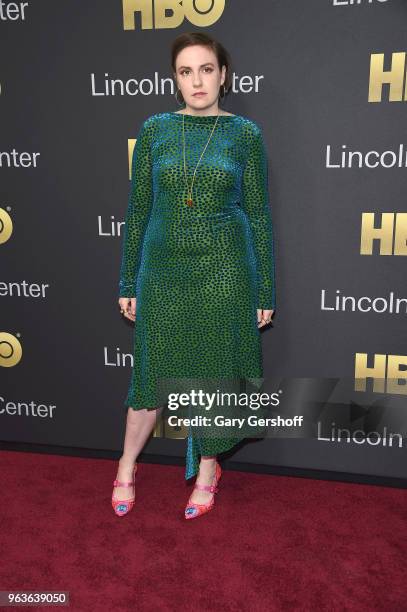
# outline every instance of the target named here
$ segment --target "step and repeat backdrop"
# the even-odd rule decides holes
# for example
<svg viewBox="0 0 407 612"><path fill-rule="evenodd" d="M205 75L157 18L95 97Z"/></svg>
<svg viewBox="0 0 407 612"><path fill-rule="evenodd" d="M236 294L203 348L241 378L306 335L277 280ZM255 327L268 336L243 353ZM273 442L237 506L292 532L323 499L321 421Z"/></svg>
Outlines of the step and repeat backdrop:
<svg viewBox="0 0 407 612"><path fill-rule="evenodd" d="M274 229L277 307L273 327L262 331L265 387L279 394L281 415L303 415L304 427L245 441L231 457L235 462L316 469L363 475L406 478L407 442L407 287L406 282L407 228L406 182L407 164L406 116L407 104L407 3L403 0L75 0L12 2L0 1L0 179L1 189L0 212L0 440L93 449L121 450L127 412L124 403L132 369L133 324L120 316L118 302L119 267L134 144L141 122L154 113L178 110L170 61L171 42L182 31L204 31L221 41L232 55L233 87L222 109L251 118L262 128L268 152L270 201ZM144 453L184 457L187 431L160 426L158 424Z"/></svg>

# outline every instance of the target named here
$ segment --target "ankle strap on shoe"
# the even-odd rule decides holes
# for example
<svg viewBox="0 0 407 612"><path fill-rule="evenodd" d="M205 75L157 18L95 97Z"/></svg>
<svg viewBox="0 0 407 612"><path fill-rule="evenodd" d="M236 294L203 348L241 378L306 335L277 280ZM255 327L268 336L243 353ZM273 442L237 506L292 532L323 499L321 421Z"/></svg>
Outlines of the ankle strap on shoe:
<svg viewBox="0 0 407 612"><path fill-rule="evenodd" d="M207 485L195 484L195 488L201 490L208 491L214 493L218 491L218 489L216 485Z"/></svg>
<svg viewBox="0 0 407 612"><path fill-rule="evenodd" d="M132 482L122 482L116 479L113 483L113 486L118 486L129 487L134 485L134 483Z"/></svg>

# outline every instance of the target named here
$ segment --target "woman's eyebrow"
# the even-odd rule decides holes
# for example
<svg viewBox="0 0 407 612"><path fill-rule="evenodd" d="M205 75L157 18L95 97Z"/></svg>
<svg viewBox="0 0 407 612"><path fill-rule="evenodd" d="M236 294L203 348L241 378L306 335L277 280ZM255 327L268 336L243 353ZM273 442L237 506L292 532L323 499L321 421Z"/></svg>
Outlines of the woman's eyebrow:
<svg viewBox="0 0 407 612"><path fill-rule="evenodd" d="M211 66L215 65L211 62L207 62L207 63L201 65L200 67L201 67L208 65L213 65ZM184 68L190 68L192 67L186 66L180 66L179 69Z"/></svg>

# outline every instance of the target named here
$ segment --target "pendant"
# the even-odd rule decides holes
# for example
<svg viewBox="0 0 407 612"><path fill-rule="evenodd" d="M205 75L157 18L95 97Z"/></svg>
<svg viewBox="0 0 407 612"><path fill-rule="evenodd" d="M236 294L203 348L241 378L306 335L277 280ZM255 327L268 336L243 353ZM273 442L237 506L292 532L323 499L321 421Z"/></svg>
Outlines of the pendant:
<svg viewBox="0 0 407 612"><path fill-rule="evenodd" d="M187 199L187 201L186 202L189 207L191 207L193 204L193 200L191 199Z"/></svg>

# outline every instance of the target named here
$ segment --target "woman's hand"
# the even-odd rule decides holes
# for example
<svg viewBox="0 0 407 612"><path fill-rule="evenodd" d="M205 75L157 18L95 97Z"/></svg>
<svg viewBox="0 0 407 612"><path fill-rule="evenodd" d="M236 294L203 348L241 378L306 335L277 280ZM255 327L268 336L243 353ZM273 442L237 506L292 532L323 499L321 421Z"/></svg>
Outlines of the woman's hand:
<svg viewBox="0 0 407 612"><path fill-rule="evenodd" d="M271 322L271 318L275 310L257 309L257 316L258 328L260 328L267 324Z"/></svg>
<svg viewBox="0 0 407 612"><path fill-rule="evenodd" d="M136 304L136 298L134 297L129 298L125 297L120 297L118 301L120 308L121 313L127 318L132 321L135 322Z"/></svg>

